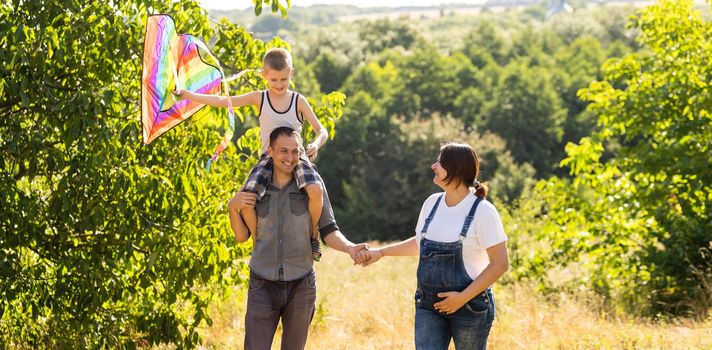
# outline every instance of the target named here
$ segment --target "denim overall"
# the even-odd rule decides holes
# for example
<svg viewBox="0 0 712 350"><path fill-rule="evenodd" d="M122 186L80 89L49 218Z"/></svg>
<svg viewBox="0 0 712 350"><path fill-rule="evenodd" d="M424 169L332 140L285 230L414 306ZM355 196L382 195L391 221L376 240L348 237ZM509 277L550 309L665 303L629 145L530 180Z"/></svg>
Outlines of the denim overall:
<svg viewBox="0 0 712 350"><path fill-rule="evenodd" d="M447 350L451 339L454 339L456 349L486 349L487 338L494 318L494 298L490 288L484 291L470 300L454 313L447 315L436 310L432 305L442 300L436 295L441 292L460 292L473 283L465 268L462 255L462 243L472 222L478 205L482 201L482 197L477 197L466 218L459 236L459 241L449 243L433 241L426 238L428 228L444 195L440 195L425 221L421 233L419 265L417 271L417 289L415 295L415 344L417 350Z"/></svg>

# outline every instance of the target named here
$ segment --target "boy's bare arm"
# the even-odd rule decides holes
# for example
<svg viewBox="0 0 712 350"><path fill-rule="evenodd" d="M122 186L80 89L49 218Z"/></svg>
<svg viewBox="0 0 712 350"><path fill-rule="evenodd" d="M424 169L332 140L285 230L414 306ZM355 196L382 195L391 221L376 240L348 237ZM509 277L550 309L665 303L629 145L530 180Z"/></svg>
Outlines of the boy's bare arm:
<svg viewBox="0 0 712 350"><path fill-rule="evenodd" d="M314 113L305 97L300 95L299 97L298 108L299 113L304 116L304 118L310 125L313 128L317 135L313 143L315 146L320 147L325 143L328 138L328 133L326 129L320 122Z"/></svg>
<svg viewBox="0 0 712 350"><path fill-rule="evenodd" d="M313 161L315 160L318 154L318 149L325 143L328 138L328 133L325 127L320 122L314 113L305 97L300 95L297 103L298 113L304 117L304 118L311 126L317 134L315 140L307 146L306 152L308 157Z"/></svg>
<svg viewBox="0 0 712 350"><path fill-rule="evenodd" d="M228 209L231 226L231 228L238 243L242 243L248 239L250 235L249 229L241 216L240 211L246 208L254 208L256 201L256 194L245 192L237 192L233 198L228 202Z"/></svg>
<svg viewBox="0 0 712 350"><path fill-rule="evenodd" d="M228 107L227 98L223 96L202 94L186 90L177 90L175 93L182 99L186 99L208 105L219 107ZM253 91L244 94L230 97L233 107L239 107L249 105L251 105L259 107L261 102L262 93L259 91Z"/></svg>

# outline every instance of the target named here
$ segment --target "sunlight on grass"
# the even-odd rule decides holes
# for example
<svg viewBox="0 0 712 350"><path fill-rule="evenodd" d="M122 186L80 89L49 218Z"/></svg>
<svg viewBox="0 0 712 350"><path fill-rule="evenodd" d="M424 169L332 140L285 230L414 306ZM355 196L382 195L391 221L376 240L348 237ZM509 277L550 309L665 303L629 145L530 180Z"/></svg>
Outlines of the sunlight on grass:
<svg viewBox="0 0 712 350"><path fill-rule="evenodd" d="M495 286L495 297L497 301L496 319L489 340L489 349L712 349L712 318L702 323L682 320L666 324L630 319L614 319L609 317L595 296L584 294L574 296L561 295L545 297L537 295L534 289L522 284ZM306 349L413 349L413 316L412 294L415 288L416 257L400 258L388 257L367 268L352 266L351 259L345 254L327 248L322 261L316 264L318 289L317 294L317 308ZM213 327L201 329L204 349L231 349L242 348L245 308L246 286L234 287L233 294L211 305L211 316L214 322ZM272 347L278 350L281 332L279 329Z"/></svg>

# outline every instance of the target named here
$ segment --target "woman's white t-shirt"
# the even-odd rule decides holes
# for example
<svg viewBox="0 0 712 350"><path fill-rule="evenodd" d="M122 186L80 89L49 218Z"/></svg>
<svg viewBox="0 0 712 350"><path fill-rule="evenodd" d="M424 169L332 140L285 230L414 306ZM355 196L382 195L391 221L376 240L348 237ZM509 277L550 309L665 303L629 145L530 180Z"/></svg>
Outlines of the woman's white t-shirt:
<svg viewBox="0 0 712 350"><path fill-rule="evenodd" d="M469 229L463 242L463 263L468 274L473 280L490 264L486 249L497 244L508 241L501 220L494 206L488 200L482 200L479 204ZM440 242L454 242L458 241L465 219L477 197L471 193L453 207L448 207L443 197L440 202L426 233L425 237L430 240ZM421 233L425 220L430 213L436 201L443 193L432 194L424 203L421 209L416 228L416 240L419 246L422 238Z"/></svg>

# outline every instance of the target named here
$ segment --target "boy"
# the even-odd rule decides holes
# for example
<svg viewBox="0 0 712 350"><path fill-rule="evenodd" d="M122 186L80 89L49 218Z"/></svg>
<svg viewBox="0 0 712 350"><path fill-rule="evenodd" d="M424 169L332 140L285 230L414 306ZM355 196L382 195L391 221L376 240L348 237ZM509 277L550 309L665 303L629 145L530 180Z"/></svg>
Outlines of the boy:
<svg viewBox="0 0 712 350"><path fill-rule="evenodd" d="M327 131L315 116L305 97L296 92L289 90L290 81L293 73L292 58L288 51L282 48L274 48L267 51L263 59L262 74L268 85L268 90L253 91L237 96L230 96L233 107L252 105L259 108L259 121L261 144L261 158L252 170L242 190L255 193L260 201L271 180L273 168L273 160L267 153L270 132L279 127L289 127L301 133L302 122L306 119L317 134L315 141L308 145L306 151L300 150L300 163L295 169L295 178L298 186L308 194L308 210L311 221L311 239L313 259L317 261L321 258L317 226L321 213L323 202L323 182L311 161L315 160L319 149L326 141L328 137ZM182 98L218 107L228 107L227 97L200 94L184 90L178 90L174 93ZM255 238L257 219L254 208L245 208L242 214L248 228Z"/></svg>

